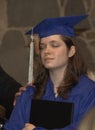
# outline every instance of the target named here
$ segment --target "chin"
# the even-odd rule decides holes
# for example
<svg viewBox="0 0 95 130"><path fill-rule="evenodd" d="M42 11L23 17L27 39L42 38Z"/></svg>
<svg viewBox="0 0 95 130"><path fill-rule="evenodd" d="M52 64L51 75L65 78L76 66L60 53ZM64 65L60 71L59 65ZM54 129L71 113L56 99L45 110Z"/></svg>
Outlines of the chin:
<svg viewBox="0 0 95 130"><path fill-rule="evenodd" d="M51 69L57 68L53 66L45 66L45 68L50 70Z"/></svg>
<svg viewBox="0 0 95 130"><path fill-rule="evenodd" d="M53 69L54 67L53 66L45 65L45 68L48 69Z"/></svg>

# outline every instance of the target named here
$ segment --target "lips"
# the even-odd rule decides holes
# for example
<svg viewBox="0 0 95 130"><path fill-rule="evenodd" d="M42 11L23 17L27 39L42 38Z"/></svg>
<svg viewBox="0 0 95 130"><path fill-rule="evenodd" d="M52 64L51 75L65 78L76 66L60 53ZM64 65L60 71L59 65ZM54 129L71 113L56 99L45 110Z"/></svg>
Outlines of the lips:
<svg viewBox="0 0 95 130"><path fill-rule="evenodd" d="M53 58L44 58L44 61L49 61L53 60Z"/></svg>

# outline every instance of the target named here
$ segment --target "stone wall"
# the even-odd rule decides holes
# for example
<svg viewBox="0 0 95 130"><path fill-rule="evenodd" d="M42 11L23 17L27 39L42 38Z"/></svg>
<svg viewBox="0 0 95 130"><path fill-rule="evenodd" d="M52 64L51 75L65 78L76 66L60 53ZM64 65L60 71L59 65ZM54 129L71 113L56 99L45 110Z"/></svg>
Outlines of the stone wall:
<svg viewBox="0 0 95 130"><path fill-rule="evenodd" d="M29 29L34 26L43 19L49 17L54 17L63 16L74 15L89 14L89 17L77 26L76 28L83 28L84 30L85 31L79 30L80 35L77 36L79 43L80 48L83 50L83 53L89 64L91 69L95 72L95 13L94 15L95 10L94 5L95 7L95 0L78 0L80 1L74 0L0 0L0 64L6 72L19 82L23 84L27 82L28 73L29 53L29 48L27 47L28 43L29 45L30 39L25 36L25 32Z"/></svg>

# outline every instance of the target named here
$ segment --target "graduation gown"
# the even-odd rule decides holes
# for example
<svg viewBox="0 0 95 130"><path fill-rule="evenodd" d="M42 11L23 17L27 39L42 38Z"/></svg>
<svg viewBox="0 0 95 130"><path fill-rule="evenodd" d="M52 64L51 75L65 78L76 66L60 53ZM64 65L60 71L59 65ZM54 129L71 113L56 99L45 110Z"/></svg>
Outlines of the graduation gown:
<svg viewBox="0 0 95 130"><path fill-rule="evenodd" d="M73 123L63 128L59 129L53 129L56 130L76 130L78 124L82 118L86 113L89 110L94 106L95 106L95 82L91 80L87 77L82 75L80 78L79 83L71 90L70 95L68 99L64 99L59 96L55 97L53 86L51 80L48 81L46 87L45 92L41 99L44 100L60 101L63 102L73 102L74 104L74 108ZM5 123L4 130L22 130L23 126L24 128L25 123L28 123L30 118L31 101L33 98L35 90L35 87L29 86L26 91L22 93L22 95L18 97L17 103L13 111L9 120ZM44 128L40 127L36 127L35 130L47 130Z"/></svg>

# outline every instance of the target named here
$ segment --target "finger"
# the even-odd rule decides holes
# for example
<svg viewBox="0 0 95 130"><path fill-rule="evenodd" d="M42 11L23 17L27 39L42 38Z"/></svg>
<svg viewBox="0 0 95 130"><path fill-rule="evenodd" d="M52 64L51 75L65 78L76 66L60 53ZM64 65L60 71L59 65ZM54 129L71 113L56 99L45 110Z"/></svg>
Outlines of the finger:
<svg viewBox="0 0 95 130"><path fill-rule="evenodd" d="M16 92L15 97L16 98L21 95L22 92L25 91L26 91L26 87L22 86L24 87L20 87L18 92Z"/></svg>
<svg viewBox="0 0 95 130"><path fill-rule="evenodd" d="M24 86L19 88L19 92L25 91L27 86Z"/></svg>
<svg viewBox="0 0 95 130"><path fill-rule="evenodd" d="M17 105L16 104L17 99L21 94L23 91L26 91L26 86L22 86L24 87L20 87L18 93L17 91L14 97L13 106Z"/></svg>
<svg viewBox="0 0 95 130"><path fill-rule="evenodd" d="M14 97L13 106L17 105L16 104L17 99L21 94L23 92L17 92Z"/></svg>
<svg viewBox="0 0 95 130"><path fill-rule="evenodd" d="M32 124L28 123L26 123L24 128L31 128L31 130L33 130L36 126Z"/></svg>
<svg viewBox="0 0 95 130"><path fill-rule="evenodd" d="M16 105L17 97L21 95L21 92L17 92L14 97L13 106L15 106Z"/></svg>
<svg viewBox="0 0 95 130"><path fill-rule="evenodd" d="M18 92L15 94L15 98L16 98L21 95L22 92Z"/></svg>
<svg viewBox="0 0 95 130"><path fill-rule="evenodd" d="M30 125L30 123L26 123L25 126L26 127Z"/></svg>
<svg viewBox="0 0 95 130"><path fill-rule="evenodd" d="M16 104L16 100L13 101L13 106L17 105Z"/></svg>

